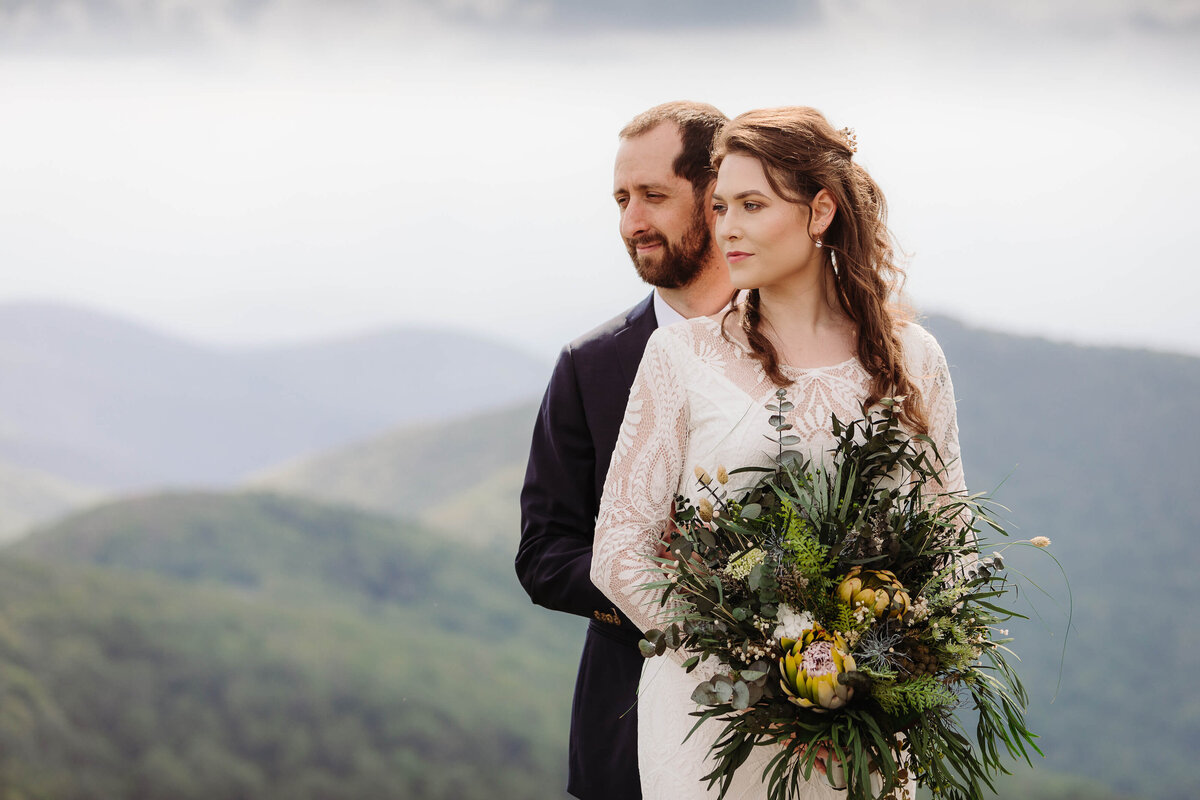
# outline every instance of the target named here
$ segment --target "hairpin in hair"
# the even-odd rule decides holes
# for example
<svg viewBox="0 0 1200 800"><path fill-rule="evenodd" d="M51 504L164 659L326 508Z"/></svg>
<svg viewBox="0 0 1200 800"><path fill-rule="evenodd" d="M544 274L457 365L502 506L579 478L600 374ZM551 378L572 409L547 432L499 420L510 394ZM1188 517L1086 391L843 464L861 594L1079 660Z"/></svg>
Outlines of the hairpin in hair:
<svg viewBox="0 0 1200 800"><path fill-rule="evenodd" d="M843 127L838 132L844 140L848 148L852 153L856 153L858 148L856 134L854 129L850 127Z"/></svg>

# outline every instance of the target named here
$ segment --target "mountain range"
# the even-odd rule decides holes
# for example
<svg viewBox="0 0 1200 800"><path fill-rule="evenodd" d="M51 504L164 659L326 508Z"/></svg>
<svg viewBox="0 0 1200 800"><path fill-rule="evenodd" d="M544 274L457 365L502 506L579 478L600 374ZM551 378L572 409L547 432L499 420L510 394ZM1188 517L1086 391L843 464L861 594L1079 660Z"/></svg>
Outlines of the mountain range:
<svg viewBox="0 0 1200 800"><path fill-rule="evenodd" d="M245 491L155 493L153 479L135 496L109 501L44 526L0 554L0 749L0 782L33 787L67 763L87 763L98 787L126 786L131 774L153 787L185 786L199 797L239 796L204 783L205 764L222 763L260 798L289 786L296 796L318 796L329 781L364 787L388 772L404 776L394 784L430 797L471 797L454 766L464 751L443 742L422 752L420 738L439 725L481 752L488 769L512 759L508 797L548 796L560 787L564 730L582 622L529 606L510 571L518 533L516 502L538 392L547 372L543 364L506 403L346 437L331 449L299 448L245 482ZM946 352L955 385L967 483L1005 503L1016 538L1048 535L1070 585L1044 550L1008 550L1009 566L1041 587L1021 595L1032 620L1011 625L1031 700L1030 721L1048 757L1007 784L1001 796L1034 798L1192 797L1195 752L1200 746L1200 704L1186 688L1197 658L1200 627L1186 605L1200 551L1200 503L1190 485L1200 473L1200 437L1189 416L1200 381L1200 359L1146 351L1075 346L975 329L945 317L924 320ZM352 769L331 742L320 743L323 723L354 728L362 763ZM408 391L438 398L461 377L454 370L430 371ZM137 385L138 371L126 365L109 375L108 392L120 395L122 375ZM377 705L401 720L386 730L369 709ZM496 691L457 688L483 674ZM278 690L270 676L290 676L300 693ZM285 781L289 763L306 775L303 788ZM31 757L27 741L49 742L40 761ZM85 347L60 331L59 351ZM69 786L46 798L90 797ZM237 425L250 427L258 406L250 405ZM477 383L473 397L493 397L487 383ZM263 717L263 728L252 732L246 714ZM23 384L13 383L0 396L1 404ZM405 710L412 697L437 698Z"/></svg>
<svg viewBox="0 0 1200 800"><path fill-rule="evenodd" d="M0 462L44 472L84 486L110 490L159 485L228 485L256 470L411 422L439 419L500 407L532 395L548 376L548 365L542 360L479 337L451 331L408 328L314 344L232 350L202 347L114 317L72 307L31 304L0 305Z"/></svg>

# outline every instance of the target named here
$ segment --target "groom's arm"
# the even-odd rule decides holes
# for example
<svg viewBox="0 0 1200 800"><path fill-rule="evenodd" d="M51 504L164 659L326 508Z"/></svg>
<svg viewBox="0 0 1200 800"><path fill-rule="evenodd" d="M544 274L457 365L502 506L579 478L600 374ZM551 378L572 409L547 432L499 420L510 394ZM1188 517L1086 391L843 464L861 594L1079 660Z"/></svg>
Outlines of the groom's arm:
<svg viewBox="0 0 1200 800"><path fill-rule="evenodd" d="M592 433L586 418L575 365L575 353L569 345L560 354L541 405L534 430L525 480L521 495L522 535L515 563L519 581L535 603L556 610L603 620L613 614L612 603L591 583L590 574L595 518L600 499L596 497L596 456Z"/></svg>

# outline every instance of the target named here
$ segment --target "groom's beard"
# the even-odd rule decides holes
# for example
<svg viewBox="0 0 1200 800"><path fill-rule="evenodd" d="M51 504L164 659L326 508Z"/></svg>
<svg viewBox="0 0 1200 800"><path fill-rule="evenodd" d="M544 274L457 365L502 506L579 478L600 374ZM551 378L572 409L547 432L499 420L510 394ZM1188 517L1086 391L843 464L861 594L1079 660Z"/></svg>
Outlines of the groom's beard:
<svg viewBox="0 0 1200 800"><path fill-rule="evenodd" d="M629 253L639 277L647 283L658 288L675 289L689 285L704 267L712 243L711 232L703 212L698 206L692 222L678 242L670 242L662 235L657 233L625 240ZM646 257L639 257L636 248L640 245L659 243L663 246L655 253Z"/></svg>

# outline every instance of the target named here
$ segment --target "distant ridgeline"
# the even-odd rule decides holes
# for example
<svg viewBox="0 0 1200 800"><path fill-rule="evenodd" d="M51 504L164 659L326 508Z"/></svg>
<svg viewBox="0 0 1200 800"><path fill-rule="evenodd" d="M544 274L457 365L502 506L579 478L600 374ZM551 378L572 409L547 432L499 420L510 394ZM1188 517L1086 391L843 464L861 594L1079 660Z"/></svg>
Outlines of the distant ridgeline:
<svg viewBox="0 0 1200 800"><path fill-rule="evenodd" d="M567 717L583 622L533 607L516 584L510 565L518 534L517 497L544 364L516 406L387 430L299 461L295 451L256 475L245 493L179 492L128 499L86 510L36 531L0 558L0 785L15 796L47 798L118 797L555 797L563 784ZM1002 798L1191 798L1200 739L1200 702L1186 688L1199 658L1200 623L1178 599L1190 596L1200 549L1200 502L1191 484L1200 472L1200 441L1189 415L1200 387L1200 359L1138 351L1077 347L975 330L940 317L926 321L947 354L955 384L968 486L993 492L1011 509L1017 536L1049 535L1072 580L1075 619L1060 676L1066 593L1055 567L1038 553L1014 549L1007 560L1054 596L1029 596L1040 617L1010 626L1033 703L1030 720L1048 757L1003 786ZM420 387L434 401L447 396L452 377L434 372ZM141 440L165 432L150 418ZM388 367L366 359L363 373Z"/></svg>
<svg viewBox="0 0 1200 800"><path fill-rule="evenodd" d="M539 395L549 373L549 363L481 337L446 331L407 329L307 345L233 350L197 346L118 319L71 307L22 304L0 306L0 373L4 380L0 401L0 462L48 473L78 484L105 489L171 485L229 485L256 470L296 457L372 435L391 427L503 407Z"/></svg>

